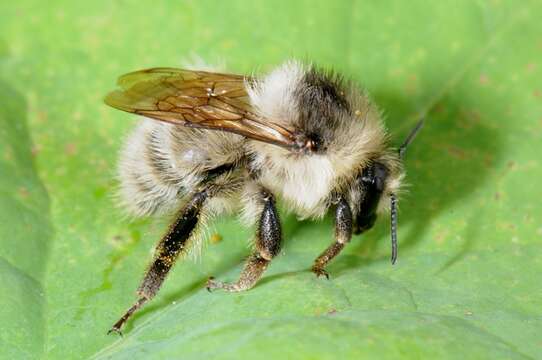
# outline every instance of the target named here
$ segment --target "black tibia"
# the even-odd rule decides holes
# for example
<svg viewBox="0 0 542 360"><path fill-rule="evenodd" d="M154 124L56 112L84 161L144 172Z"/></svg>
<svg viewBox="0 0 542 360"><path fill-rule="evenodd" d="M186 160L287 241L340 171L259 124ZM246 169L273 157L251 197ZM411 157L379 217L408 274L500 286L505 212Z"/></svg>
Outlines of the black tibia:
<svg viewBox="0 0 542 360"><path fill-rule="evenodd" d="M282 239L280 222L273 197L268 191L262 189L261 194L264 205L259 222L255 245L256 250L248 259L237 282L233 283L226 283L218 281L211 277L207 284L207 290L218 289L218 288L233 292L247 290L253 287L261 277L273 257L277 255L280 251L281 239Z"/></svg>
<svg viewBox="0 0 542 360"><path fill-rule="evenodd" d="M373 227L376 217L376 210L384 189L386 179L388 175L388 169L383 165L381 163L375 162L363 170L362 174L358 179L358 183L362 194L362 198L357 213L354 226L354 234L359 234Z"/></svg>
<svg viewBox="0 0 542 360"><path fill-rule="evenodd" d="M335 242L326 249L315 261L312 270L318 277L323 275L329 278L328 273L323 269L335 256L337 256L344 247L350 240L352 235L352 213L349 204L342 195L336 207L335 218Z"/></svg>
<svg viewBox="0 0 542 360"><path fill-rule="evenodd" d="M208 190L205 189L195 194L179 212L175 221L170 227L167 233L161 240L157 246L155 258L145 275L143 280L137 292L139 298L135 304L115 323L109 332L119 332L123 325L138 308L155 296L176 260L178 256L184 249L187 241L190 237L197 224L201 208L208 196Z"/></svg>
<svg viewBox="0 0 542 360"><path fill-rule="evenodd" d="M282 235L281 232L281 226L278 214L275 205L274 197L268 191L262 191L264 206L259 222L256 244L256 248L260 255L266 260L270 260L279 253L280 249Z"/></svg>

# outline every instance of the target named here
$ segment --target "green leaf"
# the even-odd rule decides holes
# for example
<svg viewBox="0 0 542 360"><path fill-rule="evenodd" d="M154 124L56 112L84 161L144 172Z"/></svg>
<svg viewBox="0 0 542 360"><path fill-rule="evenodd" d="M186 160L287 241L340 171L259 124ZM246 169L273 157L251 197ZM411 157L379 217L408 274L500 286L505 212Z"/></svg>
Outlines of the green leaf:
<svg viewBox="0 0 542 360"><path fill-rule="evenodd" d="M295 358L299 359L542 358L542 277L541 168L542 130L542 38L540 28L542 5L539 1L350 1L199 2L138 1L46 2L23 0L0 5L0 358L13 359ZM398 265L389 265L389 219L381 216L374 229L355 239L329 267L331 280L318 279L308 270L314 258L332 241L333 227L330 217L321 222L299 221L284 212L284 248L255 289L237 294L204 291L204 282L210 274L225 280L235 280L249 251L246 244L251 234L233 219L220 219L215 226L224 241L207 244L200 260L179 262L157 297L129 321L122 338L105 333L135 299L135 290L169 218L129 222L114 202L116 154L135 118L104 106L102 100L121 73L152 66L179 66L195 53L213 64L224 60L233 73L265 72L292 56L332 67L363 84L384 111L394 141L398 144L422 115L427 123L407 154L409 192L401 198Z"/></svg>

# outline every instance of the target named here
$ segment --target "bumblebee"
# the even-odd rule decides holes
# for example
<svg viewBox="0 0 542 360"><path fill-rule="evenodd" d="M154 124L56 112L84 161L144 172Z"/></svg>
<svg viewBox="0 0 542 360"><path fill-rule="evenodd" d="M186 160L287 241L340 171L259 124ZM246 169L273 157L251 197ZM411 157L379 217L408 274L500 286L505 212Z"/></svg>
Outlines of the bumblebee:
<svg viewBox="0 0 542 360"><path fill-rule="evenodd" d="M208 290L242 291L252 288L281 249L282 231L276 204L278 200L299 218L320 219L330 210L335 213L335 240L314 262L311 269L316 275L329 277L324 267L347 245L353 234L359 234L372 228L378 213L391 211L392 264L397 260L397 198L404 176L402 157L407 146L421 127L421 121L398 150L392 147L380 113L367 94L350 81L332 72L290 61L261 77L167 68L155 68L126 74L118 79L119 89L110 93L104 101L112 107L144 117L128 139L122 151L119 165L120 197L124 206L134 215L145 216L176 211L175 219L157 246L154 258L137 291L138 300L109 330L117 332L135 311L155 296L179 255L198 247L202 227L210 218L228 213L238 213L244 225L256 227L252 251L237 282L227 283L210 278L207 283Z"/></svg>

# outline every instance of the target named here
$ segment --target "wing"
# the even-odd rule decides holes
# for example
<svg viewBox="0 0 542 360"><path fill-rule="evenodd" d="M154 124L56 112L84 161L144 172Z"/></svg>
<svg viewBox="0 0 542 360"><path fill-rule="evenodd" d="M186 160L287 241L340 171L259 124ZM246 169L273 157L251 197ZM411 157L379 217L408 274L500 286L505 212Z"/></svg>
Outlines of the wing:
<svg viewBox="0 0 542 360"><path fill-rule="evenodd" d="M287 129L258 116L250 104L244 83L253 79L237 75L216 73L169 68L153 68L123 75L118 80L119 89L108 94L105 99L106 104L124 111L171 123L192 127L225 131L235 133L253 139L277 145L294 150L299 150L306 146L303 140L304 137L297 134L294 129Z"/></svg>

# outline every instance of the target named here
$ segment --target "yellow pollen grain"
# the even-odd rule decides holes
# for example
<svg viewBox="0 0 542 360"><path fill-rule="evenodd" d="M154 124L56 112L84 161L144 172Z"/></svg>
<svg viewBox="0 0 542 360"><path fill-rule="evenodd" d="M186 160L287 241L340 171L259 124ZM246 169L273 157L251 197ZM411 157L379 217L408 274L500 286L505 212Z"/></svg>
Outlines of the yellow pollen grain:
<svg viewBox="0 0 542 360"><path fill-rule="evenodd" d="M222 236L220 234L216 233L215 233L210 236L210 241L212 244L216 244L222 241Z"/></svg>

